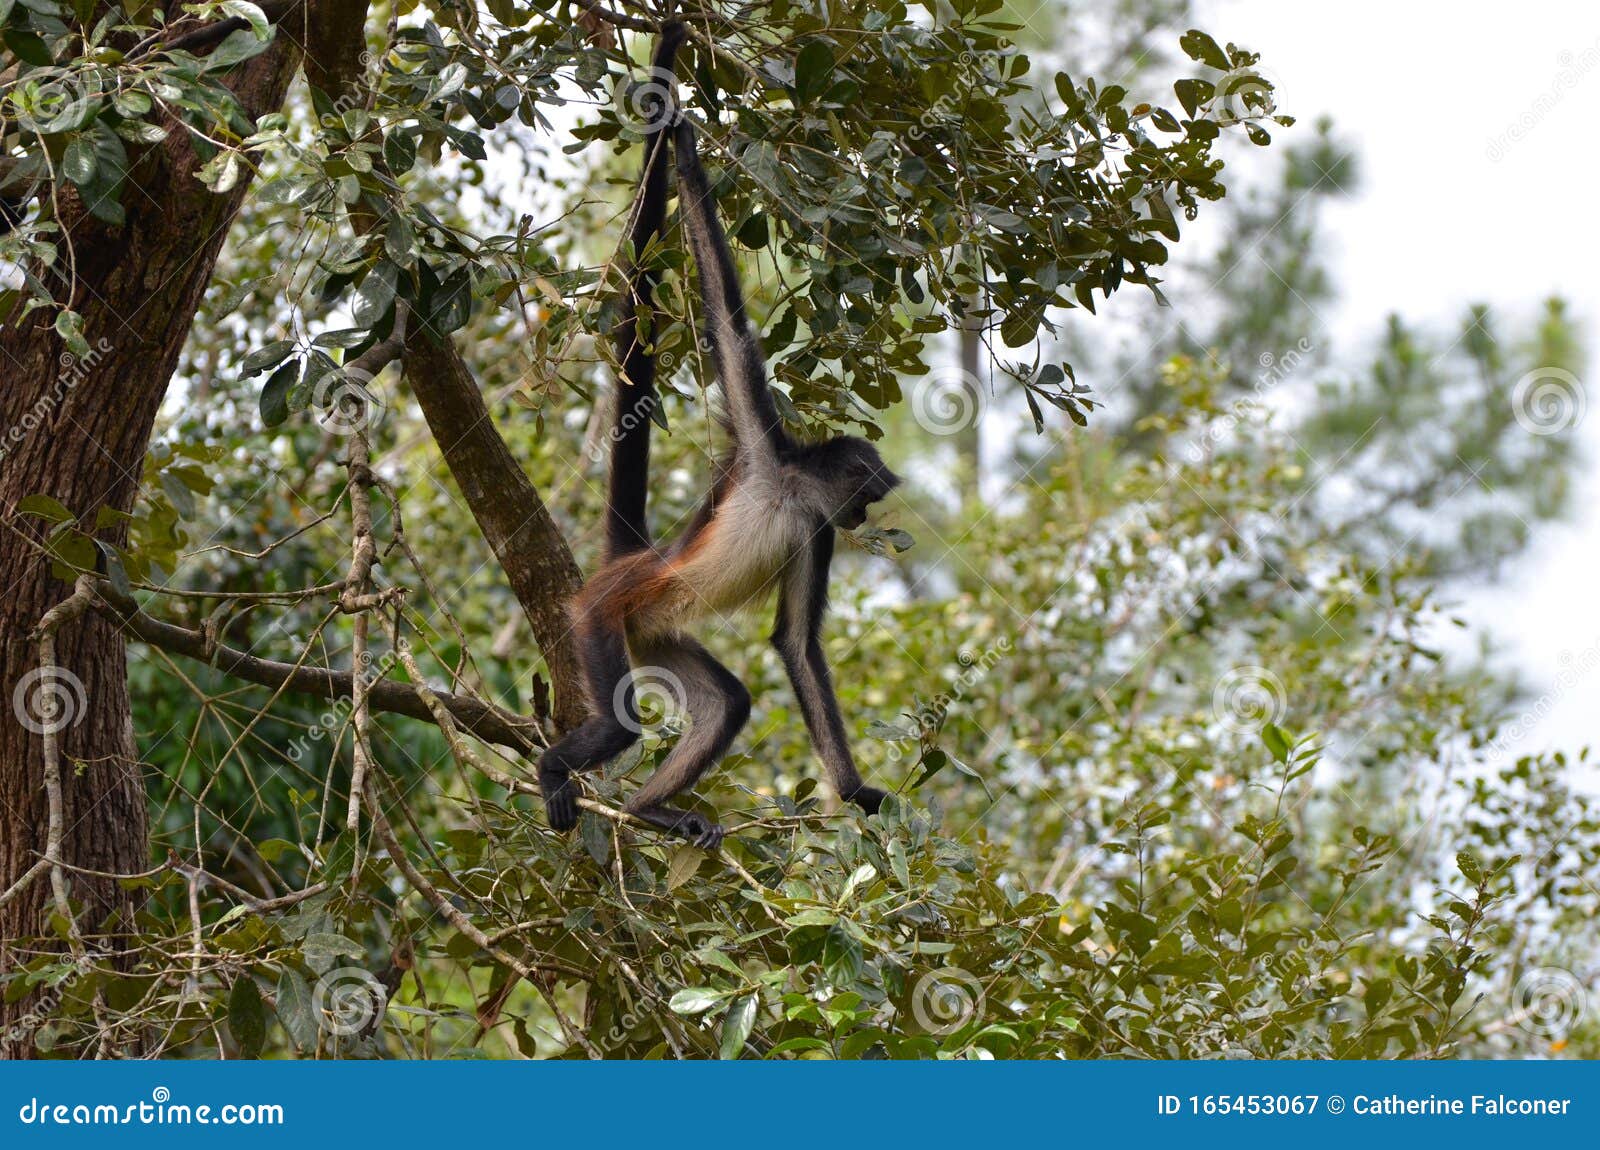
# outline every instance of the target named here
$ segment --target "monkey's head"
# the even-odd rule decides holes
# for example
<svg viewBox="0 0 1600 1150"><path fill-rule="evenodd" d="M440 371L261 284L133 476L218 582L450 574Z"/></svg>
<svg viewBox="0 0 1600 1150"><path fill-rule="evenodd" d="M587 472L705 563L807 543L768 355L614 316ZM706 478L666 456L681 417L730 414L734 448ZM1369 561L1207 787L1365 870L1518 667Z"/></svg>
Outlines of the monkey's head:
<svg viewBox="0 0 1600 1150"><path fill-rule="evenodd" d="M809 449L808 469L820 483L822 499L829 522L836 528L849 531L860 527L866 520L868 507L886 497L902 481L883 460L875 447L862 437L841 436L813 446Z"/></svg>

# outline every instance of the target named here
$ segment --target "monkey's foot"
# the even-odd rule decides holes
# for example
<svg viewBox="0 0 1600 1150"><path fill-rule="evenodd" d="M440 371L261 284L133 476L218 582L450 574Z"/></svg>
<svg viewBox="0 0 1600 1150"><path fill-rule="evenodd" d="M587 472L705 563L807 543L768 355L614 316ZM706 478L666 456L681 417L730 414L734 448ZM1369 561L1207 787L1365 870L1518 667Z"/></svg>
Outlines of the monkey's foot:
<svg viewBox="0 0 1600 1150"><path fill-rule="evenodd" d="M712 852L720 848L725 833L724 828L697 813L664 806L657 806L628 811L634 816L666 831L683 837L696 847Z"/></svg>
<svg viewBox="0 0 1600 1150"><path fill-rule="evenodd" d="M887 792L871 786L862 785L851 794L845 797L846 801L859 805L869 816L878 814L883 800L887 796Z"/></svg>
<svg viewBox="0 0 1600 1150"><path fill-rule="evenodd" d="M539 774L539 781L550 827L559 832L569 831L577 824L579 811L577 804L578 786L567 769L556 767L541 767Z"/></svg>

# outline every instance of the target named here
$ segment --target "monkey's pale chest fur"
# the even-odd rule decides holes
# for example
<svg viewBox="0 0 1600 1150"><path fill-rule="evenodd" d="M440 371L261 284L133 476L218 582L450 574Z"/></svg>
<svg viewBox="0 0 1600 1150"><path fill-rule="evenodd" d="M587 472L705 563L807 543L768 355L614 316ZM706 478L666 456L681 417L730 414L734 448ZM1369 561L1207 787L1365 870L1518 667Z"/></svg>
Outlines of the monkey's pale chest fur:
<svg viewBox="0 0 1600 1150"><path fill-rule="evenodd" d="M666 565L663 610L651 611L651 622L670 627L693 618L740 609L766 598L776 587L783 570L801 555L810 541L814 517L806 511L800 491L780 475L744 478L717 508L712 524L695 545L672 557Z"/></svg>

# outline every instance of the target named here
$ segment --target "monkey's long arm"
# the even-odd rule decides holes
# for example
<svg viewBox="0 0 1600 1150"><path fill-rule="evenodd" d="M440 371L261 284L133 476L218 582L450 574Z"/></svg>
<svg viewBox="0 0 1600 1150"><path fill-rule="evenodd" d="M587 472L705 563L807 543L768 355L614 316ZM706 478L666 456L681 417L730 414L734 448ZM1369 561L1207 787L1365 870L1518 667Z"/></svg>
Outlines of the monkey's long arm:
<svg viewBox="0 0 1600 1150"><path fill-rule="evenodd" d="M640 318L650 312L657 273L642 257L653 241L662 233L670 191L668 173L669 132L665 130L673 110L671 92L652 93L647 112L646 156L628 243L628 290L615 336L622 371L616 387L609 497L607 504L607 543L610 557L647 548L652 544L646 518L651 418L658 401L656 386L656 359L639 333ZM686 37L684 25L676 23L664 27L654 56L652 84L659 85L662 77L672 75L676 53Z"/></svg>
<svg viewBox="0 0 1600 1150"><path fill-rule="evenodd" d="M786 567L780 589L777 618L772 641L783 660L816 751L840 797L863 807L870 815L877 812L885 793L864 783L852 757L821 641L820 628L826 611L828 576L835 543L832 528L825 528L815 536L807 552Z"/></svg>
<svg viewBox="0 0 1600 1150"><path fill-rule="evenodd" d="M749 462L771 461L788 440L773 399L758 338L748 320L729 245L717 215L706 174L697 156L694 127L687 119L680 119L674 132L679 181L680 215L698 267L704 305L706 326L718 374L726 396L737 452Z"/></svg>

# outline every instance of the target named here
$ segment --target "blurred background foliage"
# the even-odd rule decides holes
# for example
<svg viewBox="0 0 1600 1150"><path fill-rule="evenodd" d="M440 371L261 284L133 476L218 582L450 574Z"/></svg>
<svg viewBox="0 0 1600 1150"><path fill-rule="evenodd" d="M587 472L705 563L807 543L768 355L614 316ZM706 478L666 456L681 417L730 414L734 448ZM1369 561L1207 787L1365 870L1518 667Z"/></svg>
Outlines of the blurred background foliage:
<svg viewBox="0 0 1600 1150"><path fill-rule="evenodd" d="M1316 310L1333 293L1318 207L1357 185L1359 152L1328 123L1280 132L1250 181L1208 206L1214 240L1162 272L1171 306L1121 292L1101 316L1034 305L1056 292L1010 261L1068 241L1023 213L997 162L984 234L944 195L890 187L897 170L865 164L853 184L793 156L861 145L880 104L921 123L935 155L1010 133L1040 149L1089 138L1062 113L1056 70L1118 86L1112 105L1172 104L1172 79L1208 55L1178 48L1192 15L1179 0L1103 0L1073 5L954 5L927 19L1034 62L974 81L956 43L909 106L887 6L852 6L834 25L856 50L792 78L829 116L716 105L700 83L696 112L734 126L722 208L745 250L756 318L799 422L872 425L906 484L873 546L840 563L828 649L864 774L901 796L870 822L817 794L804 729L760 620L706 640L753 688L756 713L736 752L697 794L735 827L726 856L710 857L590 812L574 838L551 835L536 801L462 768L434 727L386 715L373 726L388 806L418 870L492 943L492 953L399 878L379 844L343 831L350 748L348 709L256 688L142 647L129 664L159 847L215 877L169 869L148 879L146 958L132 973L84 972L56 955L9 974L9 989L57 988L38 1044L65 1055L91 1041L95 994L172 1056L698 1056L1307 1057L1600 1056L1594 1011L1600 820L1561 756L1509 761L1496 741L1533 703L1489 658L1443 657L1453 579L1494 576L1565 508L1577 459L1570 429L1531 433L1513 394L1528 373L1581 370L1580 338L1559 299L1504 317L1476 308L1455 331L1420 330L1397 314L1375 347L1335 347ZM596 404L607 379L601 303L637 156L621 52L643 59L643 38L590 27L606 50L585 64L578 33L490 6L498 51L550 52L549 86L495 123L488 152L418 164L404 188L477 269L478 306L456 331L506 437L589 570L595 563L604 461ZM274 340L348 327L347 304L300 261L309 234L343 242L315 199L337 145L299 90L284 124L313 157L275 152L229 243L146 472L147 559L176 589L232 593L290 590L336 579L349 561L341 440L301 410L265 426L246 354ZM432 587L387 556L379 577L409 587L425 672L529 713L541 665L521 616L404 389L384 376L374 451ZM348 625L321 610L195 595L150 608L276 658L348 665ZM665 529L692 511L715 438L695 379L679 372L658 446L653 513ZM693 359L682 264L669 256L660 352ZM670 714L596 788L613 800L678 737ZM1088 283L1146 277L1132 247L1087 269ZM939 255L899 247L912 219L945 237ZM433 16L465 37L489 17L443 6ZM902 272L932 257L953 262L918 288ZM168 474L204 454L204 491ZM986 100L974 120L940 96L945 89ZM312 883L327 889L291 905L252 907ZM1034 388L1063 398L1038 432ZM772 28L804 29L802 7L781 4ZM1216 141L1224 160L1253 145L1235 131ZM1023 341L995 330L1015 314L1032 317ZM378 499L380 549L394 523Z"/></svg>

